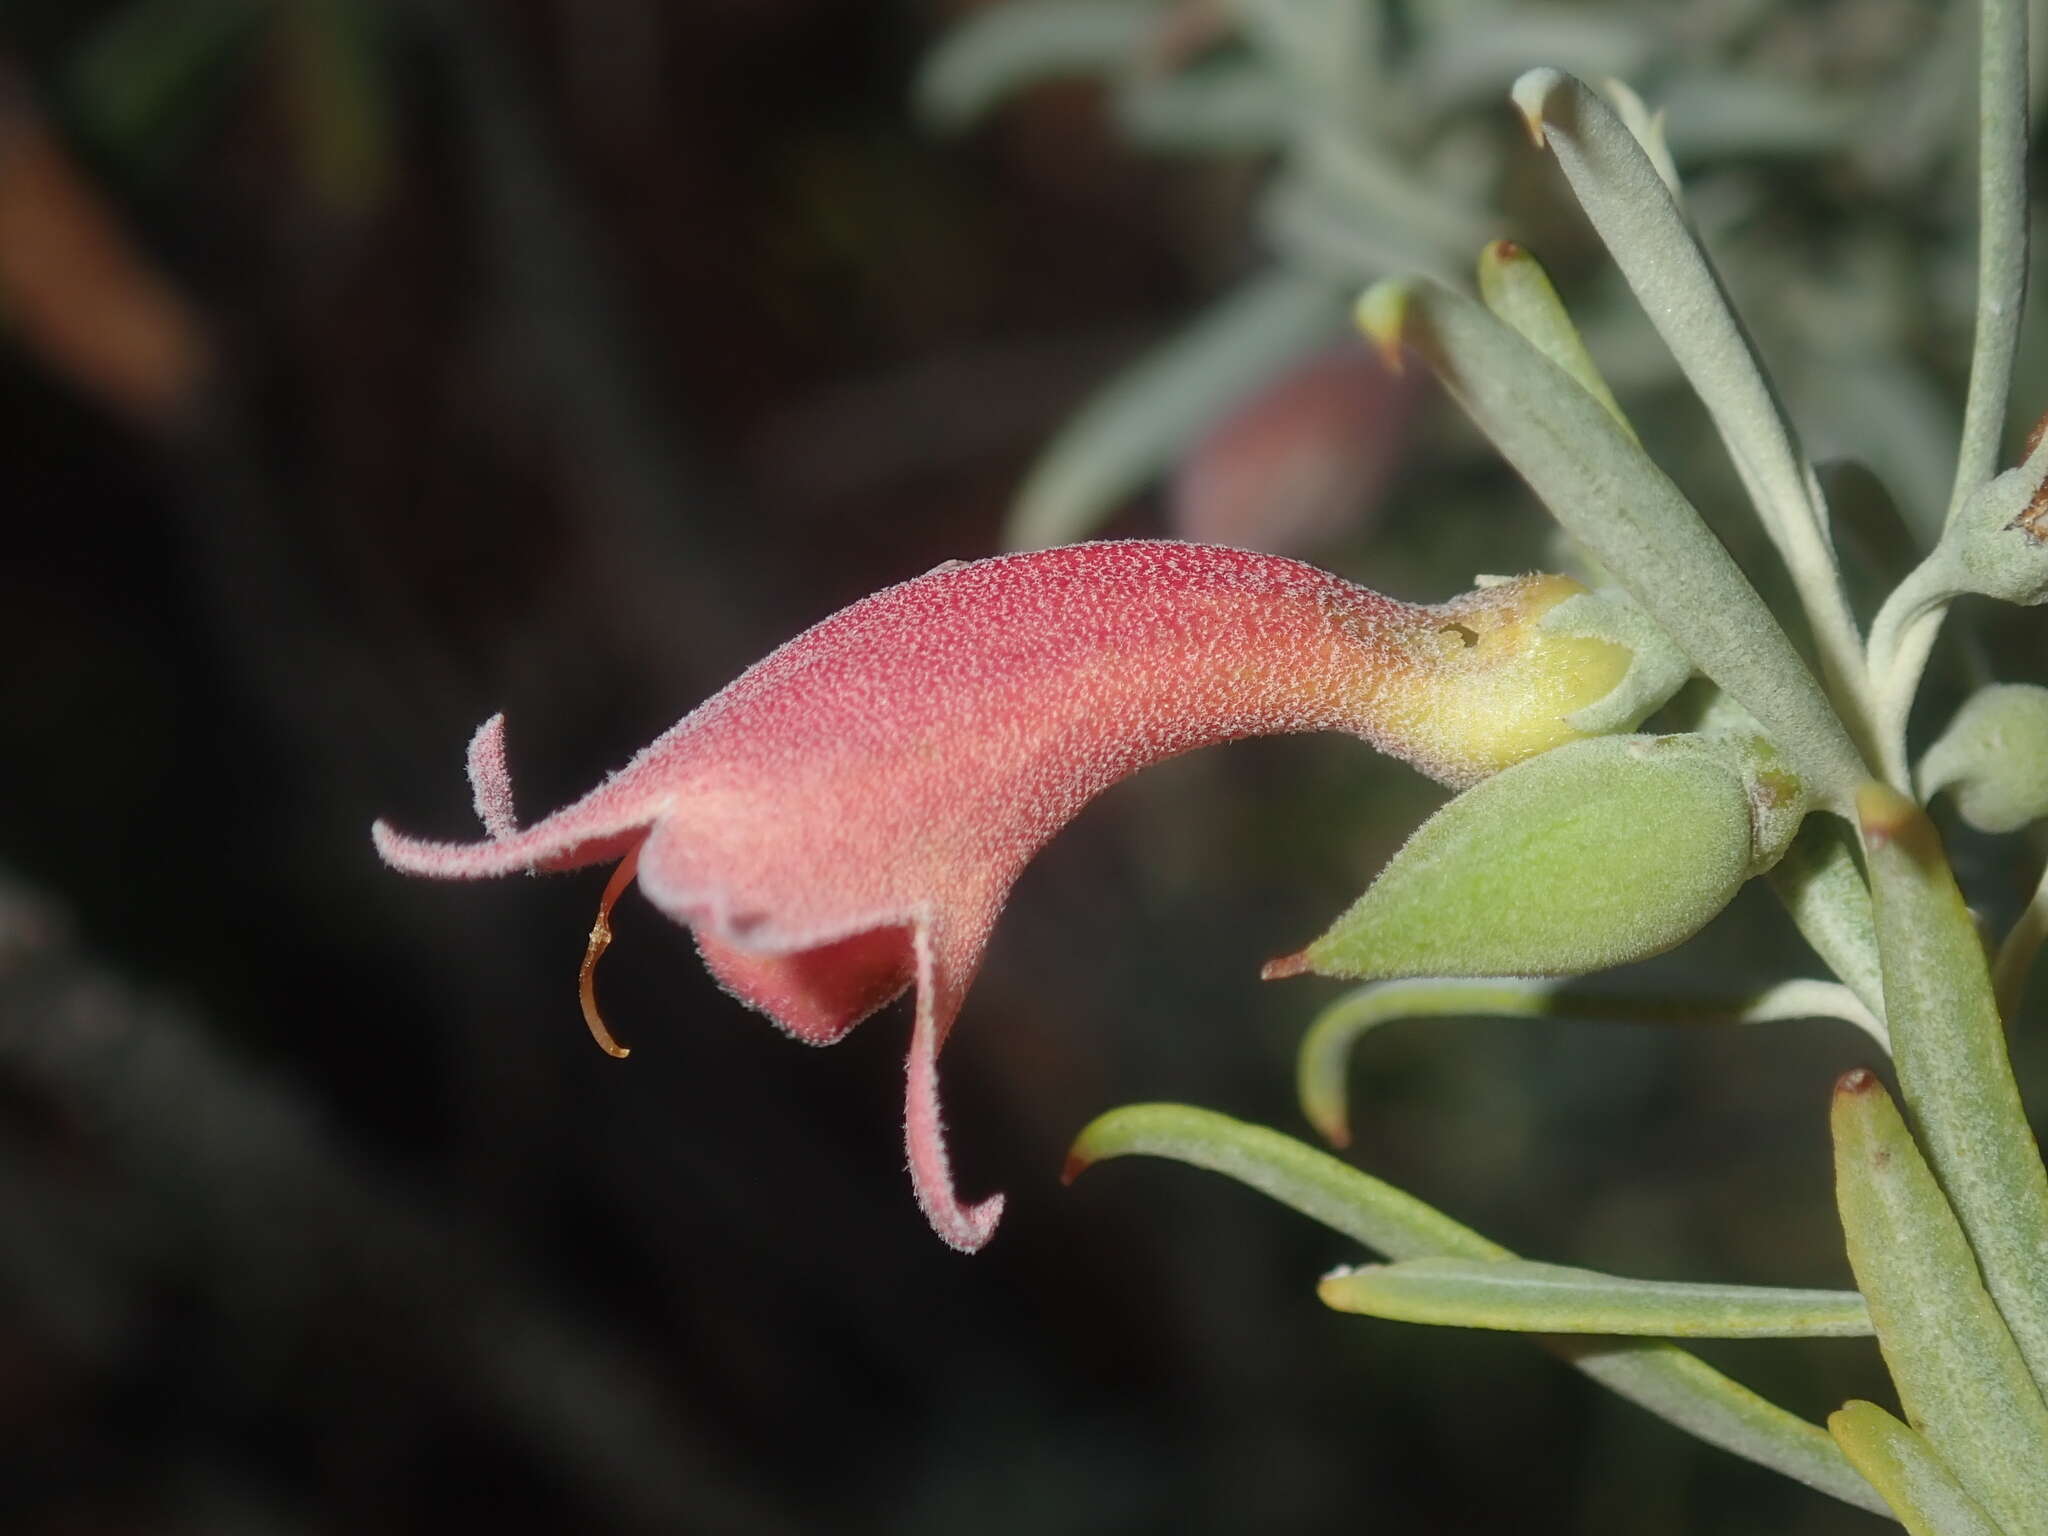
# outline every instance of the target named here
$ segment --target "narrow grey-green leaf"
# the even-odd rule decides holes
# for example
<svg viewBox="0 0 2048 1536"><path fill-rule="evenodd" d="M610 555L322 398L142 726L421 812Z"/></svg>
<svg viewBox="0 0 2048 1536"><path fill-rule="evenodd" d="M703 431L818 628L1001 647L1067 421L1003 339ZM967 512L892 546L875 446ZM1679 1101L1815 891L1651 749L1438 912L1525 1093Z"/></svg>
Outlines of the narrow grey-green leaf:
<svg viewBox="0 0 2048 1536"><path fill-rule="evenodd" d="M1996 469L2010 394L2028 267L2029 19L2027 0L1979 0L1978 172L1979 178L1978 298L1962 440L1948 512L1951 521Z"/></svg>
<svg viewBox="0 0 2048 1536"><path fill-rule="evenodd" d="M1932 1447L1925 1439L1876 1404L1854 1399L1828 1418L1828 1429L1853 1465L1881 1492L1912 1536L2004 1536L1982 1507L1966 1493Z"/></svg>
<svg viewBox="0 0 2048 1536"><path fill-rule="evenodd" d="M1871 898L1847 828L1833 818L1808 817L1782 858L1766 876L1802 935L1825 963L1857 996L1876 1019L1884 1019L1884 999Z"/></svg>
<svg viewBox="0 0 2048 1536"><path fill-rule="evenodd" d="M2043 1288L2043 1256L2048 1254L2048 1178L2013 1077L1986 957L1931 823L1916 804L1875 782L1858 797L1887 1010L1900 1086L1939 1179L1982 1269L1984 1280L2037 1381L2048 1381L2048 1295Z"/></svg>
<svg viewBox="0 0 2048 1536"><path fill-rule="evenodd" d="M1991 833L2011 833L2048 814L2048 688L2026 684L2000 684L1981 689L1967 700L1923 758L1915 778L1923 799L1952 788L1958 813L1974 828Z"/></svg>
<svg viewBox="0 0 2048 1536"><path fill-rule="evenodd" d="M1540 754L1484 780L1439 809L1392 858L1365 894L1300 955L1268 966L1269 976L1306 971L1353 978L1578 974L1648 957L1683 942L1726 905L1747 875L1752 845L1750 802L1740 777L1699 737L1586 738Z"/></svg>
<svg viewBox="0 0 2048 1536"><path fill-rule="evenodd" d="M1528 1261L1428 1258L1336 1270L1319 1284L1319 1297L1336 1310L1423 1324L1538 1333L1734 1338L1867 1336L1873 1330L1862 1297L1855 1292L1631 1279L1582 1269Z"/></svg>
<svg viewBox="0 0 2048 1536"><path fill-rule="evenodd" d="M1879 1343L1910 1422L1926 1437L1968 1491L2011 1536L2037 1536L2048 1531L2048 1482L2041 1474L2048 1451L2048 1409L1983 1282L1960 1224L1880 1081L1859 1069L1838 1082L1832 1112L1838 1201L1851 1265L1876 1327Z"/></svg>
<svg viewBox="0 0 2048 1536"><path fill-rule="evenodd" d="M1157 477L1196 436L1239 399L1339 333L1343 296L1332 282L1276 268L1247 281L1170 340L1153 350L1100 389L1042 451L1012 509L1005 536L1011 548L1047 547L1087 537L1127 498Z"/></svg>
<svg viewBox="0 0 2048 1536"><path fill-rule="evenodd" d="M1475 979L1429 978L1370 983L1352 991L1324 1010L1306 1032L1297 1056L1297 1090L1305 1117L1328 1142L1341 1148L1351 1141L1346 1080L1351 1055L1364 1035L1386 1023L1424 1017L1503 1017L1605 1020L1698 1026L1754 1024L1812 1017L1831 1017L1850 1022L1888 1049L1883 1027L1846 986L1797 978L1749 993L1669 995L1591 978L1569 980L1501 978Z"/></svg>
<svg viewBox="0 0 2048 1536"><path fill-rule="evenodd" d="M1861 645L1839 578L1817 489L1788 421L1720 281L1654 162L1621 118L1580 81L1553 69L1536 69L1517 80L1512 95L1537 141L1551 149L1587 215L1714 421L1805 606L1834 696L1856 710L1861 731L1865 691Z"/></svg>
<svg viewBox="0 0 2048 1536"><path fill-rule="evenodd" d="M980 9L951 27L925 55L917 71L912 93L920 116L934 128L949 131L963 129L1007 97L1042 80L1064 76L1114 74L1130 67L1149 29L1157 23L1163 8L1150 0L1007 0L1001 4Z"/></svg>
<svg viewBox="0 0 2048 1536"><path fill-rule="evenodd" d="M1802 775L1831 804L1844 811L1864 773L1855 747L1819 685L1764 602L1685 497L1584 389L1485 308L1433 282L1380 283L1359 301L1359 324L1385 348L1412 347L1428 361L1459 401L1569 531L1585 545L1706 674L1743 705L1793 759Z"/></svg>
<svg viewBox="0 0 2048 1536"><path fill-rule="evenodd" d="M1069 1154L1067 1179L1097 1162L1132 1154L1169 1158L1226 1175L1391 1258L1458 1256L1485 1260L1514 1257L1511 1253L1419 1200L1290 1137L1194 1107L1157 1103L1114 1109L1085 1127ZM1882 1499L1851 1467L1825 1432L1743 1387L1677 1346L1659 1341L1548 1338L1542 1345L1612 1391L1706 1441L1866 1510L1888 1513Z"/></svg>

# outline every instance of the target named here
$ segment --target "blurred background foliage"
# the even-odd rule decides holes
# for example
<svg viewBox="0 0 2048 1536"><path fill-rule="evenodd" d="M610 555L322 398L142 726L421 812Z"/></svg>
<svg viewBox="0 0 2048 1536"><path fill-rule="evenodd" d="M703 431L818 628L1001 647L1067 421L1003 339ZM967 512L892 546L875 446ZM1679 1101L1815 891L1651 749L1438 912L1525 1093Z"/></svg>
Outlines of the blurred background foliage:
<svg viewBox="0 0 2048 1536"><path fill-rule="evenodd" d="M429 1531L458 1516L509 1531L1865 1531L1879 1523L1682 1439L1508 1338L1436 1333L1327 1313L1311 1289L1344 1245L1245 1191L1164 1166L1119 1165L1058 1189L1066 1139L1116 1102L1176 1097L1296 1131L1290 1052L1326 989L1254 979L1353 896L1439 792L1346 741L1267 741L1176 762L1110 794L1025 876L945 1064L964 1187L1012 1192L1002 1237L971 1263L935 1243L904 1188L896 1123L903 1019L884 1014L831 1053L802 1052L716 993L678 930L629 902L605 982L628 1065L591 1048L572 999L595 883L427 887L380 871L365 832L377 813L455 836L469 821L459 749L479 718L506 708L527 808L558 805L783 637L878 585L1042 535L1185 532L1302 552L1398 595L1430 599L1547 558L1535 507L1440 399L1342 342L1342 300L1391 264L1462 275L1484 237L1512 235L1545 258L1649 445L1713 516L1740 503L1709 429L1503 100L1526 63L1625 75L1665 121L1697 217L1819 457L1866 460L1837 507L1925 524L1944 496L1970 328L1969 10L1901 0L1483 5L1477 0L944 0L861 6L816 0L11 0L0 24L0 444L8 509L0 614L0 1504L8 1530ZM1624 1026L1437 1022L1375 1038L1358 1073L1357 1160L1531 1255L1647 1275L1844 1285L1828 1190L1825 1088L1868 1048L1841 1025L1665 1036ZM1883 1388L1874 1351L1823 1340L1707 1353L1807 1413ZM1754 891L1668 967L1812 972ZM1990 639L2007 681L2041 676L2023 631ZM2048 349L2027 345L2019 399L2048 396Z"/></svg>

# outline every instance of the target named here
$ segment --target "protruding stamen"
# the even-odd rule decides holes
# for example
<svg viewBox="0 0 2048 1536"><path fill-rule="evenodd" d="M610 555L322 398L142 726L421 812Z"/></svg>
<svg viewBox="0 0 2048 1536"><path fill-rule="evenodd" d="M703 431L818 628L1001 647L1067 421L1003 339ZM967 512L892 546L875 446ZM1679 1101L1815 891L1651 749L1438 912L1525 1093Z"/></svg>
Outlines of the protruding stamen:
<svg viewBox="0 0 2048 1536"><path fill-rule="evenodd" d="M594 1040L609 1056L623 1059L630 1054L629 1049L617 1043L602 1019L594 993L594 968L613 938L609 918L613 905L636 874L640 845L636 845L614 870L603 893L579 975L579 992L584 1020Z"/></svg>

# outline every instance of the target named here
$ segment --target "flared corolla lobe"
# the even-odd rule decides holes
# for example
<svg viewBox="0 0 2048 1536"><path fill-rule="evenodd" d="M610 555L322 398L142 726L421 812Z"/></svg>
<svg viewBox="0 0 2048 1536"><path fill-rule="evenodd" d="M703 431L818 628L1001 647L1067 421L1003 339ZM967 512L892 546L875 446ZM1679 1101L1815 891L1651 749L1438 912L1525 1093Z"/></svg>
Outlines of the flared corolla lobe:
<svg viewBox="0 0 2048 1536"><path fill-rule="evenodd" d="M970 1251L993 1232L1001 1197L964 1207L953 1192L939 1115L935 1062L1012 883L1036 850L1096 794L1140 767L1193 748L1252 735L1325 730L1349 732L1455 786L1574 737L1563 718L1611 691L1629 665L1620 646L1543 629L1540 616L1580 588L1562 577L1517 577L1436 606L1404 605L1294 561L1210 546L1133 541L1078 545L941 568L844 609L759 662L577 803L520 831L504 766L502 717L486 722L470 746L470 775L489 838L476 844L428 843L376 826L376 847L394 868L437 878L477 878L635 857L637 884L655 905L692 929L710 970L732 994L805 1042L828 1044L914 983L917 999L908 1067L906 1133L914 1189L939 1235Z"/></svg>

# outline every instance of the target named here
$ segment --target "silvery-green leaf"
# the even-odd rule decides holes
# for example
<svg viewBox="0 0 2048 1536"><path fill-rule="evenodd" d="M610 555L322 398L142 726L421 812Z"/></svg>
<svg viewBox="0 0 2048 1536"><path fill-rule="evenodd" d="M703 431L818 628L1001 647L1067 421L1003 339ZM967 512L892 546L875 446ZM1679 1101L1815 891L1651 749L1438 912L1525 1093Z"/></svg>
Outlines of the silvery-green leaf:
<svg viewBox="0 0 2048 1536"><path fill-rule="evenodd" d="M1187 1105L1130 1105L1105 1113L1082 1131L1068 1156L1067 1179L1097 1162L1135 1154L1166 1157L1226 1175L1393 1259L1447 1256L1486 1260L1513 1258L1507 1250L1415 1198L1304 1144L1270 1130ZM1883 1500L1851 1467L1827 1434L1721 1374L1689 1352L1665 1341L1550 1338L1538 1342L1604 1386L1697 1437L1866 1510L1886 1514Z"/></svg>
<svg viewBox="0 0 2048 1536"><path fill-rule="evenodd" d="M2048 1381L2048 1297L2042 1286L2042 1256L2048 1253L2048 1177L2015 1080L1984 950L1931 821L1913 801L1874 782L1859 793L1858 806L1898 1082L1925 1149L1982 1270L1983 1280L2037 1381Z"/></svg>
<svg viewBox="0 0 2048 1536"><path fill-rule="evenodd" d="M1813 526L1817 519L1791 428L1779 408L1753 349L1714 271L1655 164L1623 120L1584 83L1553 68L1530 70L1516 81L1511 94L1536 142L1552 152L1589 218L1720 429L1745 483L1753 488L1775 540L1785 537L1779 519L1796 516Z"/></svg>
<svg viewBox="0 0 2048 1536"><path fill-rule="evenodd" d="M1046 547L1088 537L1122 502L1157 477L1199 433L1245 395L1341 332L1342 293L1335 283L1275 268L1248 280L1185 328L1104 385L1043 450L1012 508L1005 537L1011 548Z"/></svg>
<svg viewBox="0 0 2048 1536"><path fill-rule="evenodd" d="M1675 202L1682 200L1683 190L1680 176L1667 141L1665 125L1666 114L1662 106L1653 112L1639 95L1621 79L1609 78L1604 83L1607 96L1616 114L1635 139Z"/></svg>
<svg viewBox="0 0 2048 1536"><path fill-rule="evenodd" d="M1551 149L1583 208L1711 416L1800 595L1831 692L1860 736L1870 737L1861 641L1848 610L1815 481L1759 359L1706 254L1649 154L1613 110L1581 82L1554 69L1535 69L1518 79L1511 94L1537 142Z"/></svg>
<svg viewBox="0 0 2048 1536"><path fill-rule="evenodd" d="M2041 1474L2048 1447L2048 1410L1999 1310L1986 1290L1960 1224L1880 1081L1866 1070L1846 1074L1836 1088L1832 1113L1838 1200L1849 1258L1907 1417L1955 1473L1960 1484L2011 1534L2048 1532L2048 1481Z"/></svg>
<svg viewBox="0 0 2048 1536"><path fill-rule="evenodd" d="M1752 853L1751 805L1741 777L1714 748L1694 737L1593 737L1553 749L1485 779L1444 806L1397 852L1362 898L1303 952L1268 966L1268 975L1314 973L1363 979L1415 976L1569 975L1600 969L1657 954L1687 939L1725 906L1747 875Z"/></svg>
<svg viewBox="0 0 2048 1536"><path fill-rule="evenodd" d="M1981 1506L1964 1491L1949 1468L1924 1438L1874 1403L1854 1399L1829 1417L1828 1429L1851 1462L1881 1492L1911 1536L2005 1536Z"/></svg>
<svg viewBox="0 0 2048 1536"><path fill-rule="evenodd" d="M1973 827L1989 833L2011 833L2048 814L2048 688L2027 684L2001 684L1984 688L1967 700L1921 761L1916 778L1922 799L1952 789L1957 812Z"/></svg>
<svg viewBox="0 0 2048 1536"><path fill-rule="evenodd" d="M1962 437L1948 513L1951 522L1964 514L1967 502L1992 475L1999 461L2027 278L2029 218L2029 0L1982 0L1978 7L1978 180L1977 303Z"/></svg>
<svg viewBox="0 0 2048 1536"><path fill-rule="evenodd" d="M1149 30L1157 24L1164 7L1149 0L1006 0L976 11L947 30L921 62L912 91L921 117L938 130L965 128L1006 97L1044 79L1081 74L1114 74L1129 67Z"/></svg>
<svg viewBox="0 0 2048 1536"><path fill-rule="evenodd" d="M1873 1329L1861 1295L1852 1292L1633 1279L1570 1267L1519 1260L1426 1258L1335 1270L1319 1284L1318 1296L1333 1309L1397 1321L1506 1331L1688 1338L1735 1338L1868 1336Z"/></svg>
<svg viewBox="0 0 2048 1536"><path fill-rule="evenodd" d="M1431 364L1455 397L1564 524L1711 679L1745 706L1826 802L1844 811L1867 771L1834 709L1763 600L1688 501L1596 400L1539 351L1482 307L1433 282L1401 280L1379 283L1358 302L1358 322L1386 351L1410 346Z"/></svg>

